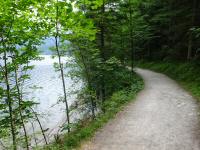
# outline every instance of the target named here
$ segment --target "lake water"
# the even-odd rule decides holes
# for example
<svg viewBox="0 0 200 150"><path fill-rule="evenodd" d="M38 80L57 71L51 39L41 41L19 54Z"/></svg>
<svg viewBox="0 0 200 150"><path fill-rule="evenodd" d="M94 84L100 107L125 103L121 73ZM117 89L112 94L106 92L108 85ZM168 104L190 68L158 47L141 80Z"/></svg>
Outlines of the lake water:
<svg viewBox="0 0 200 150"><path fill-rule="evenodd" d="M34 96L35 101L39 103L34 109L39 114L39 118L41 122L44 129L48 129L49 130L45 133L49 141L52 141L53 135L57 134L60 127L66 120L65 104L62 102L58 102L59 97L63 95L62 82L59 76L61 72L56 72L53 66L54 62L58 62L58 58L52 58L51 56L52 52L48 48L53 46L55 42L52 38L49 38L44 41L44 44L40 46L41 52L42 50L42 55L41 55L44 59L40 61L33 61L30 63L36 67L30 71L31 79L25 83L25 90L27 93L25 97L28 95L28 98L33 98ZM43 136L42 138L39 126L37 122L33 122L34 128L34 132L32 126L29 122L26 126L29 136L33 137L33 132L37 139L38 145L44 143ZM66 85L66 89L68 93L72 92L72 91L80 89L82 84L81 82L76 83L69 77L65 78ZM68 94L67 98L69 106L76 100L76 94ZM66 62L72 61L72 58L68 57L64 57L61 61ZM35 90L28 88L35 85L41 87L41 88ZM72 116L71 120L80 117L79 114L74 117ZM35 141L32 137L31 143L33 146ZM65 73L66 75L70 69L65 69ZM0 60L0 64L3 62ZM23 137L23 132L22 135Z"/></svg>
<svg viewBox="0 0 200 150"><path fill-rule="evenodd" d="M35 90L31 90L29 94L30 97L35 97L35 100L40 103L35 109L37 112L41 114L40 119L42 123L44 129L49 129L46 134L50 140L52 136L58 132L59 128L65 121L66 120L65 105L62 101L58 103L59 96L63 96L63 92L61 79L59 76L59 72L55 72L53 65L54 62L57 62L57 59L52 59L50 55L41 55L44 59L41 61L35 61L31 63L36 66L35 67L31 72L31 79L27 84L26 82L26 87L36 85L40 87L42 88L40 88ZM74 90L80 89L81 85L81 83L77 83L75 84L71 78L67 77L66 78L66 88L68 93L69 93ZM68 100L69 105L70 105L74 102L76 98L76 94L69 94L67 98ZM37 122L34 122L35 130L39 132L39 127ZM70 61L70 59L66 57L62 59L64 60L62 61ZM32 133L33 131L30 125L29 126L29 133ZM42 140L42 137L38 135L38 139ZM69 70L68 68L65 72L66 73L66 75Z"/></svg>

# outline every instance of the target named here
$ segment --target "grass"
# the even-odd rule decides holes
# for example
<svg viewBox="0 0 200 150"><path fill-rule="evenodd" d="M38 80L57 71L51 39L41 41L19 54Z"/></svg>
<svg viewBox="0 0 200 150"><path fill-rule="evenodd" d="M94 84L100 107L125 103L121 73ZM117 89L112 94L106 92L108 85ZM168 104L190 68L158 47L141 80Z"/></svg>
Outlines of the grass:
<svg viewBox="0 0 200 150"><path fill-rule="evenodd" d="M78 123L77 124L74 131L69 134L64 135L58 142L53 143L46 147L43 147L42 150L67 150L78 149L83 142L91 139L97 130L103 127L109 120L113 119L118 112L123 109L123 107L131 101L134 100L138 92L142 89L144 85L143 81L140 77L135 74L134 74L131 82L132 82L131 86L127 87L116 92L112 94L112 96L108 99L106 101L104 105L106 112L98 115L95 120L88 120L82 121Z"/></svg>
<svg viewBox="0 0 200 150"><path fill-rule="evenodd" d="M185 63L177 62L147 62L143 61L143 62L138 63L138 66L143 68L147 68L153 70L157 72L163 73L167 75L173 79L177 81L199 101L200 101L200 66L197 64L193 62L183 62Z"/></svg>

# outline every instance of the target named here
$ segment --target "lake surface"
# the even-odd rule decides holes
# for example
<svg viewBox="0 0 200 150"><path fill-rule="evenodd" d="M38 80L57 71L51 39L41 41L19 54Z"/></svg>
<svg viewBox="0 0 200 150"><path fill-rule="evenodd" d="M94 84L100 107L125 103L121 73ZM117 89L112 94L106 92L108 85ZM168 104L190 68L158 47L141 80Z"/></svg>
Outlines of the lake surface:
<svg viewBox="0 0 200 150"><path fill-rule="evenodd" d="M34 98L35 102L40 103L33 109L39 114L39 118L42 124L44 130L49 129L45 133L49 141L52 141L53 135L57 134L59 129L62 124L66 122L65 103L59 102L59 97L63 96L63 89L62 82L60 76L60 72L56 72L53 66L54 62L58 62L58 58L53 59L51 55L53 53L48 49L53 46L55 42L53 38L49 38L45 40L44 39L44 43L39 48L42 52L41 58L42 56L44 59L40 61L33 61L30 63L36 67L28 73L31 75L31 79L25 82L24 86L26 93L23 98L30 98L28 99ZM77 99L76 94L72 94L71 92L80 89L82 84L81 81L76 83L69 77L65 78L66 85L66 89L68 93L67 99L69 106ZM32 140L31 145L35 145L33 137L33 132L37 140L38 144L44 143L43 137L41 135L41 131L37 122L33 122L34 130L33 129L30 121L26 126L28 133ZM64 62L71 62L73 58L67 57L63 57L62 60ZM73 115L70 119L73 120L80 117L79 114L74 117ZM34 85L42 88L34 89L29 89ZM69 72L70 68L64 70L66 75ZM0 60L0 64L3 62ZM23 131L22 134L23 137Z"/></svg>
<svg viewBox="0 0 200 150"><path fill-rule="evenodd" d="M62 82L60 77L59 76L59 72L55 72L53 65L54 62L57 62L57 58L51 58L51 55L41 55L44 59L41 61L35 61L30 64L36 65L35 66L35 68L30 72L31 76L31 80L25 84L27 87L35 85L36 85L42 88L40 88L35 90L29 90L29 98L34 97L36 101L40 103L35 109L37 112L41 114L40 119L44 128L45 129L49 129L46 134L47 134L50 140L50 137L58 132L59 128L65 121L66 120L65 105L62 101L58 103L59 96L63 96ZM81 85L81 83L77 83L75 84L71 78L67 77L66 78L66 88L68 93L69 93L74 90L80 89ZM76 98L76 94L68 94L68 97L67 97L69 105L70 105L74 102ZM34 126L36 131L39 131L39 127L37 122L34 122ZM62 61L70 61L70 58L66 57L62 59L64 60ZM29 133L32 133L33 131L31 126L29 126ZM65 72L66 74L70 70L66 68ZM40 135L37 139L41 139Z"/></svg>

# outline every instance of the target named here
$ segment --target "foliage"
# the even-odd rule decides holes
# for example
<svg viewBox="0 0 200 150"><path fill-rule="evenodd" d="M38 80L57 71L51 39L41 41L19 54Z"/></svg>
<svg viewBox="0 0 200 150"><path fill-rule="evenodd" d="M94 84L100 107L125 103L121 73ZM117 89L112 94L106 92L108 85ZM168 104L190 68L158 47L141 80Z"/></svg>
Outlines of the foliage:
<svg viewBox="0 0 200 150"><path fill-rule="evenodd" d="M0 140L4 139L12 139L12 144L8 143L8 148L12 148L16 150L19 143L23 143L19 147L23 147L30 148L29 138L26 134L26 123L34 118L39 122L45 140L45 135L36 113L32 107L36 104L33 99L24 99L29 96L24 90L23 83L30 79L29 71L35 68L29 63L34 60L40 60L38 47L45 38L53 38L55 45L52 49L53 57L59 61L54 64L55 71L59 72L62 82L63 95L59 98L65 104L66 108L67 123L64 126L63 130L68 129L68 132L73 131L68 137L71 143L61 143L61 145L77 145L81 139L93 134L97 127L95 124L101 117L100 122L109 118L118 110L117 107L130 97L125 96L125 88L130 88L132 82L132 78L130 72L124 69L131 61L133 74L134 61L141 59L158 60L193 60L197 63L200 57L199 38L200 38L199 19L200 2L197 0L175 0L115 0L70 0L66 1L62 0L1 0L0 7L0 111L2 115L0 117ZM192 64L165 63L160 66L157 65L160 70L170 74L178 80L183 81L198 97L199 79L196 75L199 71L198 67ZM87 117L92 118L91 129L86 127L80 132L79 126L75 132L69 116L71 108L78 110L80 108L80 114L83 107L87 112ZM77 106L68 106L67 92L65 80L67 76L82 82L82 88L78 94ZM134 85L133 89L137 88L140 83L133 81ZM64 73L66 68L71 68L69 74ZM71 61L65 62L66 57L70 57ZM24 134L23 141L20 137L21 132ZM176 68L175 64L181 67ZM186 74L184 70L189 70Z"/></svg>
<svg viewBox="0 0 200 150"><path fill-rule="evenodd" d="M25 124L28 120L32 118L33 114L31 112L30 107L33 107L36 103L31 99L25 99L24 96L26 94L23 88L25 81L29 80L30 77L28 73L34 67L29 64L31 60L36 60L40 59L38 56L37 46L40 44L41 36L43 32L43 26L39 16L33 10L36 5L40 8L40 3L35 4L35 1L12 1L9 0L5 1L1 1L0 6L0 42L0 73L1 83L0 81L1 97L0 103L1 107L0 110L1 114L0 123L0 127L1 139L3 138L9 141L12 136L12 146L8 143L6 147L8 149L12 148L17 150L17 147L28 147L29 143L28 138L26 131ZM21 129L23 129L24 136L23 139L20 135Z"/></svg>
<svg viewBox="0 0 200 150"><path fill-rule="evenodd" d="M198 0L192 0L194 1L187 0L181 1L183 0L166 0L168 1L160 0L146 0L141 2L140 0L138 10L144 19L145 23L151 30L151 39L146 40L145 44L141 45L143 50L139 55L143 58L147 58L150 60L178 60L195 59L199 56L198 52L199 44L198 30L200 23L198 20L199 16L199 10L200 4ZM193 32L196 30L198 32Z"/></svg>

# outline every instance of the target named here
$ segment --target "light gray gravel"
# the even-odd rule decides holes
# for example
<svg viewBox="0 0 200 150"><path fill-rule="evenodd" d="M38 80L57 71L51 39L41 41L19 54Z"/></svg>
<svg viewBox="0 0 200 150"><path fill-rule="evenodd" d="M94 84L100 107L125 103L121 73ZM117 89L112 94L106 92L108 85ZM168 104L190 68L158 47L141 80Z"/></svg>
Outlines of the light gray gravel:
<svg viewBox="0 0 200 150"><path fill-rule="evenodd" d="M136 101L131 103L121 112L117 114L116 118L110 121L107 125L97 132L93 139L89 142L83 145L82 150L200 150L200 146L199 129L200 126L198 116L198 107L194 99L184 90L180 87L172 80L165 76L165 75L142 69L138 68L134 70L140 75L141 75L145 82L145 88L137 97Z"/></svg>

